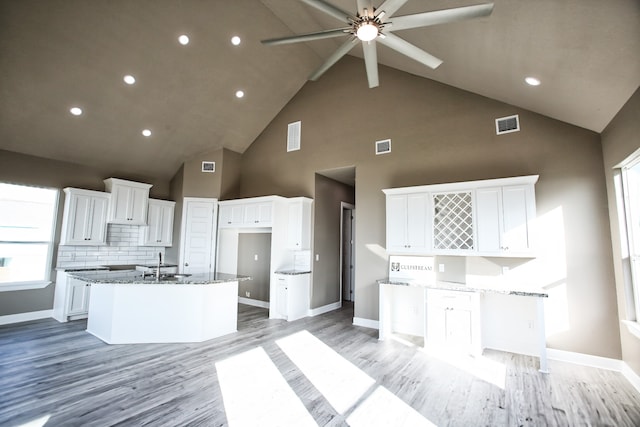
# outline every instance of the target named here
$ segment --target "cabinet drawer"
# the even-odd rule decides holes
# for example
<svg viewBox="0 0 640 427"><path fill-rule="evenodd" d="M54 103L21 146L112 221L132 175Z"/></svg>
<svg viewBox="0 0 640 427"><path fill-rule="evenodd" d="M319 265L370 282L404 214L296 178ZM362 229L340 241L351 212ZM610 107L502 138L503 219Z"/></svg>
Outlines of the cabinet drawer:
<svg viewBox="0 0 640 427"><path fill-rule="evenodd" d="M434 307L465 310L471 310L473 307L474 294L470 292L449 291L443 290L428 290L427 295L427 303Z"/></svg>

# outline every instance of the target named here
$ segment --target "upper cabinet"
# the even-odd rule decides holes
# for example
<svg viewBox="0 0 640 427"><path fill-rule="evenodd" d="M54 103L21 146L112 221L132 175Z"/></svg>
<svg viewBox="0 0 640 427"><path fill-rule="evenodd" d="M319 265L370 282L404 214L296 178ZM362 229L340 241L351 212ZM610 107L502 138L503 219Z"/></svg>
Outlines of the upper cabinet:
<svg viewBox="0 0 640 427"><path fill-rule="evenodd" d="M414 193L410 194L395 194L387 196L387 249L393 252L416 253L426 252L429 248L430 235L431 227L427 224L428 212L430 204L430 195L427 193Z"/></svg>
<svg viewBox="0 0 640 427"><path fill-rule="evenodd" d="M273 201L267 197L263 198L243 199L224 201L219 202L219 228L229 228L268 227L272 226Z"/></svg>
<svg viewBox="0 0 640 427"><path fill-rule="evenodd" d="M65 199L61 237L60 245L106 245L107 212L110 198L108 193L72 188L64 188Z"/></svg>
<svg viewBox="0 0 640 427"><path fill-rule="evenodd" d="M536 216L534 185L537 181L538 175L509 178L389 189L383 190L386 195L387 252L396 253L418 253L428 255L461 255L523 257L534 256L533 234L532 229Z"/></svg>
<svg viewBox="0 0 640 427"><path fill-rule="evenodd" d="M143 246L162 246L167 247L172 246L173 224L174 216L175 202L162 200L149 199L148 203L147 226L142 228L140 235L140 240L139 244Z"/></svg>
<svg viewBox="0 0 640 427"><path fill-rule="evenodd" d="M111 200L109 206L108 222L117 224L140 225L146 225L149 195L149 191L152 185L113 178L104 179L106 190L111 193Z"/></svg>
<svg viewBox="0 0 640 427"><path fill-rule="evenodd" d="M297 250L306 250L311 248L311 225L312 199L301 197L288 199L288 225L287 248Z"/></svg>

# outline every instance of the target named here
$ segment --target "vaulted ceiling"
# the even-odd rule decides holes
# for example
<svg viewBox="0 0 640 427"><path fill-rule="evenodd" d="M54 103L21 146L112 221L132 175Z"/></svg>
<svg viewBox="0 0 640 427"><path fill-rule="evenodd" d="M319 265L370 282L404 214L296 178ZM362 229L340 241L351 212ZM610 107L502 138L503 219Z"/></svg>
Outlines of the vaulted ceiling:
<svg viewBox="0 0 640 427"><path fill-rule="evenodd" d="M259 40L342 27L339 21L297 0L92 0L0 0L0 149L120 171L135 171L140 175L169 180L183 162L196 154L224 147L242 153L307 81L308 77L343 41L332 39L281 46L264 46ZM378 63L534 111L600 133L640 85L640 3L636 0L495 0L494 12L488 17L396 32L398 36L445 61L434 71L379 44ZM481 1L443 0L409 0L395 16L473 4ZM342 9L356 13L356 0L326 0ZM538 77L543 84L532 88L523 81L528 76ZM188 34L191 43L183 47L177 40L179 35ZM69 111L74 105L83 108L83 114L75 117ZM135 85L124 84L123 77L128 74L135 76ZM229 40L236 35L243 41L236 47ZM360 46L349 54L362 58ZM153 132L148 138L140 134L144 128ZM235 91L244 90L244 98L236 98ZM363 62L362 79L367 80Z"/></svg>

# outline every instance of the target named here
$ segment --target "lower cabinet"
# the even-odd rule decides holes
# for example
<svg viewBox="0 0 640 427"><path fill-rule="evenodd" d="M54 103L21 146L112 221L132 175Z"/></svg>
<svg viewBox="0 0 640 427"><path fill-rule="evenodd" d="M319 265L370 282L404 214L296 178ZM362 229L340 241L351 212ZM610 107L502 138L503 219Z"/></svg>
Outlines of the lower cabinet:
<svg viewBox="0 0 640 427"><path fill-rule="evenodd" d="M91 284L71 277L62 271L57 272L54 298L53 317L60 322L65 322L69 320L79 319L88 317L88 311L89 305Z"/></svg>
<svg viewBox="0 0 640 427"><path fill-rule="evenodd" d="M429 289L427 293L426 304L426 335L427 345L432 348L448 348L475 354L481 354L480 299L480 294L473 292L463 292Z"/></svg>
<svg viewBox="0 0 640 427"><path fill-rule="evenodd" d="M288 321L296 320L307 316L310 302L310 273L304 274L276 274L276 287L275 316L271 317L286 319Z"/></svg>

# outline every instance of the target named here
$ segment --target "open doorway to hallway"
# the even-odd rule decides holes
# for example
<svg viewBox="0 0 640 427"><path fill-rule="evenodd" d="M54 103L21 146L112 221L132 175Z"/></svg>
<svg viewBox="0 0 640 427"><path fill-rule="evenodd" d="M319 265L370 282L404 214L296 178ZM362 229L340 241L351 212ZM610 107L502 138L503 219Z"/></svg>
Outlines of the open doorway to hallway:
<svg viewBox="0 0 640 427"><path fill-rule="evenodd" d="M355 205L353 204L342 202L341 207L341 251L340 255L341 259L341 281L342 297L343 301L354 301L354 278L355 274L354 267L355 259L354 254L355 232Z"/></svg>

